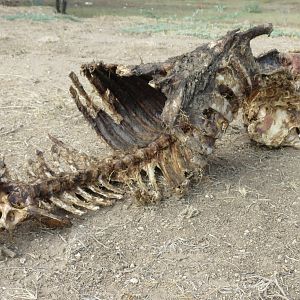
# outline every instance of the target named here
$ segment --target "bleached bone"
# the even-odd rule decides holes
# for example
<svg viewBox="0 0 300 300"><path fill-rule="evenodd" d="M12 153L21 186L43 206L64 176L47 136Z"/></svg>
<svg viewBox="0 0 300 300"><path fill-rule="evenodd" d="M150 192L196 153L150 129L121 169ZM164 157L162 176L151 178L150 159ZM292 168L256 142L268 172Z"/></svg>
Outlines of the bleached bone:
<svg viewBox="0 0 300 300"><path fill-rule="evenodd" d="M85 203L87 202L83 201L76 197L76 196L74 193L64 192L63 193L61 196L64 202L65 201L67 203L91 210L95 210L99 209L99 207L90 203Z"/></svg>
<svg viewBox="0 0 300 300"><path fill-rule="evenodd" d="M88 201L92 203L94 203L101 206L108 206L109 202L111 204L114 202L111 200L102 198L97 195L98 196L94 196L90 194L82 189L78 187L77 189L76 187L75 193L78 194Z"/></svg>
<svg viewBox="0 0 300 300"><path fill-rule="evenodd" d="M72 206L74 205L67 203L63 200L56 197L52 197L51 196L50 201L58 207L59 207L75 215L79 215L80 216L84 214L84 211L78 209Z"/></svg>
<svg viewBox="0 0 300 300"><path fill-rule="evenodd" d="M98 195L103 196L106 198L111 199L116 199L120 200L123 199L123 195L121 194L113 193L104 191L98 187L97 188L94 184L93 186L88 186L88 190L89 189L93 192Z"/></svg>

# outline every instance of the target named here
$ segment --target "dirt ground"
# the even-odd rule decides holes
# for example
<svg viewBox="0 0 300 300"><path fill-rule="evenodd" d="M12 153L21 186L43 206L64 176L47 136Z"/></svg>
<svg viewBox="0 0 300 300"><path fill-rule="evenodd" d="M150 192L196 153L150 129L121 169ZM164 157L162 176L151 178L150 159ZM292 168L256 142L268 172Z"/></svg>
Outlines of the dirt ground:
<svg viewBox="0 0 300 300"><path fill-rule="evenodd" d="M235 125L218 144L218 149L210 159L210 170L201 183L191 187L183 198L172 197L155 206L141 207L127 200L74 221L74 226L67 229L51 230L34 221L25 222L11 235L1 231L0 243L15 253L17 257L9 258L4 256L0 257L0 299L41 299L45 300L64 299L96 300L101 299L272 299L300 299L300 153L292 149L271 150L251 143L243 129ZM140 18L102 17L75 22L67 19L39 22L24 20L7 21L0 17L0 154L5 155L7 163L12 172L21 174L26 166L26 159L33 157L36 148L48 151L50 144L46 134L50 133L76 148L90 154L106 156L109 150L97 137L77 110L68 93L69 82L68 73L72 70L78 73L82 63L100 60L130 64L160 60L191 50L205 41L192 37L163 34L150 35L144 34L135 35L122 33L121 29L127 24L144 21ZM260 37L253 42L254 53L258 53L270 49L289 50L300 49L300 40L281 37L277 38ZM41 12L52 13L50 8L9 8L0 6L0 16L24 12Z"/></svg>

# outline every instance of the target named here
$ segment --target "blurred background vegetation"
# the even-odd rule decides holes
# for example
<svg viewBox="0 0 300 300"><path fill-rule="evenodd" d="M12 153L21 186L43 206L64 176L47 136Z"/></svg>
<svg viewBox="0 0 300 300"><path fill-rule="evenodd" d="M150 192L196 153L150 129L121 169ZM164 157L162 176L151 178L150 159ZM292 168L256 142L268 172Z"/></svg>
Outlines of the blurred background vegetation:
<svg viewBox="0 0 300 300"><path fill-rule="evenodd" d="M147 1L139 0L69 0L67 12L68 16L63 17L74 21L78 21L82 18L109 15L124 17L140 17L130 26L124 28L123 31L134 34L143 33L171 32L177 34L191 35L203 38L213 39L218 37L226 31L238 27L245 29L250 27L255 24L272 22L275 26L273 36L279 36L283 35L287 36L300 37L300 0L265 0L257 1L235 0L218 1L206 0L201 1L197 0L189 0L185 1L173 0L151 0ZM55 0L1 0L11 4L16 3L19 5L40 5L55 6ZM37 16L33 15L29 16L16 15L7 17L8 19L27 18L38 21L48 21L52 18L63 18L60 16Z"/></svg>

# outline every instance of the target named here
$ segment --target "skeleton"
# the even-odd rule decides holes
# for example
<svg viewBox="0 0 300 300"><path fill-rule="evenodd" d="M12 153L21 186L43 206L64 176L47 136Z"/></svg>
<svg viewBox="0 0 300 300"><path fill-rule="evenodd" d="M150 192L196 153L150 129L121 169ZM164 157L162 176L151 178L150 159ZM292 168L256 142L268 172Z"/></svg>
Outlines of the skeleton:
<svg viewBox="0 0 300 300"><path fill-rule="evenodd" d="M53 158L52 166L45 160L42 151L37 151L37 159L29 162L28 173L32 179L28 182L21 182L10 178L3 160L0 164L0 227L10 230L29 217L36 217L50 226L64 226L70 223L68 214L81 215L88 210L96 210L101 206L108 206L130 194L143 203L152 203L173 192L181 193L192 177L200 177L206 164L206 158L213 150L216 139L222 135L240 108L244 108L244 118L251 138L261 143L271 146L290 145L299 148L300 109L299 104L299 57L298 53L284 54L272 51L255 59L251 51L250 41L257 36L271 33L272 25L261 25L244 32L237 30L230 32L219 41L201 46L189 53L169 59L162 63L127 66L113 64L93 63L82 66L82 73L90 82L101 101L100 105L87 93L74 72L69 75L73 84L70 88L70 92L79 110L105 142L115 150L115 154L105 159L88 156L68 147L62 142L50 136L53 143L51 151Z"/></svg>

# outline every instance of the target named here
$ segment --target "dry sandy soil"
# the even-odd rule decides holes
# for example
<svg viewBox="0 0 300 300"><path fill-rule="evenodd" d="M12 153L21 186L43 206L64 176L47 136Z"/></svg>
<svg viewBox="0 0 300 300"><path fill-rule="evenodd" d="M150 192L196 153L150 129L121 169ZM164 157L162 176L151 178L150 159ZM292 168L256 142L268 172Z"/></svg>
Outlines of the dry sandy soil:
<svg viewBox="0 0 300 300"><path fill-rule="evenodd" d="M85 300L110 299L300 299L300 153L292 149L271 150L251 143L243 130L237 126L231 129L218 145L218 149L210 159L210 170L201 183L190 188L184 198L168 198L155 206L141 207L127 200L74 221L74 227L52 231L33 221L26 222L11 235L1 231L0 243L17 254L13 259L5 256L0 257L0 299L45 299L78 299ZM68 94L69 81L68 74L72 69L78 73L81 63L100 60L130 64L140 63L140 57L146 62L159 60L191 50L205 41L190 37L171 35L129 35L121 32L122 27L143 19L131 18L102 17L75 22L68 20L56 20L48 22L35 22L28 20L6 21L0 17L0 149L13 173L22 173L27 158L33 157L36 148L48 151L50 144L46 134L51 133L76 148L91 154L105 156L109 151L83 119ZM277 47L280 51L300 48L300 41L296 39L262 37L253 42L254 53ZM50 8L6 8L0 6L0 15L14 14L18 12L45 12L52 15Z"/></svg>

